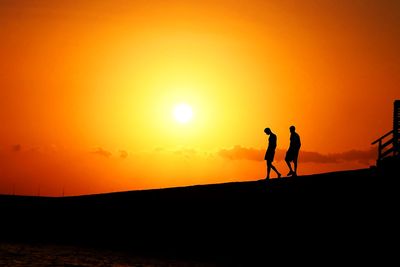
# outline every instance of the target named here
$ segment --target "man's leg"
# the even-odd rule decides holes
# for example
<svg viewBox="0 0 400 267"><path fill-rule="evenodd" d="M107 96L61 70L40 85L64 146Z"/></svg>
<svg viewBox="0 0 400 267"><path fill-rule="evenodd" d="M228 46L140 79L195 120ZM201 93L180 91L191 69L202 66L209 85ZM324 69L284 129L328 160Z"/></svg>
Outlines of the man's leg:
<svg viewBox="0 0 400 267"><path fill-rule="evenodd" d="M294 175L297 175L297 171L298 161L298 151L297 151L294 158L293 163L294 161Z"/></svg>
<svg viewBox="0 0 400 267"><path fill-rule="evenodd" d="M267 175L266 179L269 179L270 178L270 174L271 166L272 165L270 161L267 161Z"/></svg>
<svg viewBox="0 0 400 267"><path fill-rule="evenodd" d="M291 166L290 161L286 159L287 160L285 160L288 167L290 171L289 172L287 175L289 176L289 175L293 174L293 170Z"/></svg>
<svg viewBox="0 0 400 267"><path fill-rule="evenodd" d="M290 171L288 171L290 172L286 175L289 176L293 174L293 170L291 166L290 161L292 160L291 151L290 149L286 152L285 161Z"/></svg>
<svg viewBox="0 0 400 267"><path fill-rule="evenodd" d="M279 179L281 177L281 175L276 168L276 167L271 164L272 171L273 170L274 170L278 176Z"/></svg>

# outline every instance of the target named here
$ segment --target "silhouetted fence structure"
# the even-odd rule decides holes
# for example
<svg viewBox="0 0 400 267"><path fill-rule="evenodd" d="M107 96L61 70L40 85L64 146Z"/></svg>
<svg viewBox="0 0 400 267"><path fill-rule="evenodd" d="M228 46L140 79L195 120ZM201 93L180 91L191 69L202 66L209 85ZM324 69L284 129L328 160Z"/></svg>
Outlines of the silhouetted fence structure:
<svg viewBox="0 0 400 267"><path fill-rule="evenodd" d="M381 166L384 161L391 159L396 159L400 158L400 128L400 100L396 100L394 103L393 126L393 130L388 132L378 139L373 142L372 145L378 144L378 152L377 167Z"/></svg>

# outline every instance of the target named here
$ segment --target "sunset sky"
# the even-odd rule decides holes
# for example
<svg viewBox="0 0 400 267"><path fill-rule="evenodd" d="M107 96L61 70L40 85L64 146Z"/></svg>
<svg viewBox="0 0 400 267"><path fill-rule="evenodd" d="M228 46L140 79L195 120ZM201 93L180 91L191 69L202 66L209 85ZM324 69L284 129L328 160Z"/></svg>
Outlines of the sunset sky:
<svg viewBox="0 0 400 267"><path fill-rule="evenodd" d="M289 126L295 125L302 141L298 175L369 167L375 160L377 148L370 143L391 129L393 101L400 98L400 1L396 0L258 0L204 0L200 1L154 0L141 1L115 0L18 0L0 0L0 194L48 195L53 196L72 195L226 182L259 180L265 176L264 153L268 143L263 129L269 126L278 138L276 166L285 175L288 170L282 159L289 144ZM192 117L183 121L176 117L176 108L181 104L191 109Z"/></svg>

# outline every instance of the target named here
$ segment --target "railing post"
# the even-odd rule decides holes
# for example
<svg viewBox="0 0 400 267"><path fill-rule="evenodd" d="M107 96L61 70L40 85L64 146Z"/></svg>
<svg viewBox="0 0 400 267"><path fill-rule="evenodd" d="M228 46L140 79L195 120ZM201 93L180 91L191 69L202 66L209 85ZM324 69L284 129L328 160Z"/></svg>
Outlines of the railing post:
<svg viewBox="0 0 400 267"><path fill-rule="evenodd" d="M378 147L378 161L382 160L381 159L382 149L382 140L379 140Z"/></svg>
<svg viewBox="0 0 400 267"><path fill-rule="evenodd" d="M394 103L393 122L393 145L394 147L393 156L397 156L400 152L400 146L399 142L400 134L400 100L395 100Z"/></svg>

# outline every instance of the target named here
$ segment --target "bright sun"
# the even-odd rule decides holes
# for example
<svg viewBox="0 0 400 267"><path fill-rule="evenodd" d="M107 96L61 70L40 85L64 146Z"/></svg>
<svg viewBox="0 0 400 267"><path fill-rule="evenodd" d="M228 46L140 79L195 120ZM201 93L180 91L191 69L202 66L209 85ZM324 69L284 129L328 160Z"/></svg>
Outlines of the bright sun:
<svg viewBox="0 0 400 267"><path fill-rule="evenodd" d="M181 123L186 123L190 121L192 119L193 115L192 107L190 105L183 103L182 103L174 107L173 114L175 120Z"/></svg>

